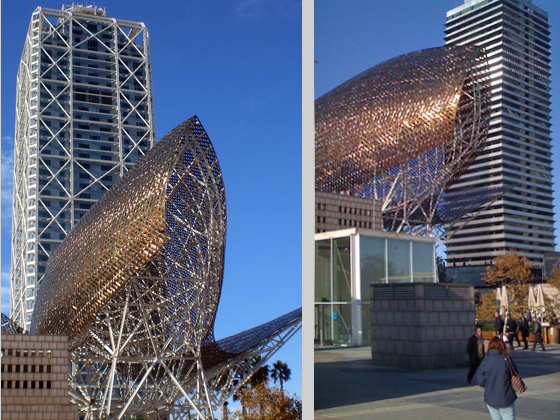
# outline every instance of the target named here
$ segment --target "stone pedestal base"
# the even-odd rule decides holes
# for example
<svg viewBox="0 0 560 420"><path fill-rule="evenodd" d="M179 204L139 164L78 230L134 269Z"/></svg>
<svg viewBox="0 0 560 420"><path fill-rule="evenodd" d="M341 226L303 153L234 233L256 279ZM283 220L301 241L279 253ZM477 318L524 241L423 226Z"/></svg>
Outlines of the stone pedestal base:
<svg viewBox="0 0 560 420"><path fill-rule="evenodd" d="M464 365L468 362L466 348L469 337L474 334L475 313L474 288L469 285L455 285L435 283L405 283L401 284L371 284L371 293L372 364L419 369L426 369Z"/></svg>

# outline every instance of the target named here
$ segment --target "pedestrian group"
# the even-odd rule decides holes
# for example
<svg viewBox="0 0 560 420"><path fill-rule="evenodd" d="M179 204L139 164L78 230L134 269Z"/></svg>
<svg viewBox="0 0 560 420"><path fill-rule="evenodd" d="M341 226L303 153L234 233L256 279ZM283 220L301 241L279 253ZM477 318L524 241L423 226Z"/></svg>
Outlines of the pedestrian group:
<svg viewBox="0 0 560 420"><path fill-rule="evenodd" d="M470 385L476 373L479 386L484 387L484 400L490 413L492 420L515 420L515 407L514 403L517 397L512 380L512 376L518 376L518 368L510 357L509 358L507 344L512 352L514 348L513 343L517 340L517 347L522 347L519 338L519 332L524 343L523 351L528 349L529 323L532 323L535 338L532 351L536 349L538 343L541 347L542 351L546 351L543 341L541 324L537 318L532 318L531 314L524 315L517 321L509 313L506 322L502 318L497 310L494 315L494 328L496 335L489 342L486 352L484 350L484 341L482 337L482 328L476 324L474 335L469 338L467 345L467 351L469 356L470 368L467 375L467 381Z"/></svg>

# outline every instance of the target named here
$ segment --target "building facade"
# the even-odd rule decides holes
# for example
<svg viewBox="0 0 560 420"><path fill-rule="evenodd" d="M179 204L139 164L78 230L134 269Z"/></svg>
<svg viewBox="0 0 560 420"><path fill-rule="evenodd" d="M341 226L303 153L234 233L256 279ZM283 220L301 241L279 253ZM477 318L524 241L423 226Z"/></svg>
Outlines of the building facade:
<svg viewBox="0 0 560 420"><path fill-rule="evenodd" d="M78 419L78 407L70 403L68 396L69 392L68 373L69 364L68 345L68 339L64 336L20 334L7 334L2 331L1 393L2 419L9 420L14 419Z"/></svg>
<svg viewBox="0 0 560 420"><path fill-rule="evenodd" d="M447 12L446 38L447 45L474 45L484 47L490 64L492 92L492 108L489 132L484 149L460 179L449 191L456 192L503 187L506 193L489 205L467 224L459 222L448 231L449 238L446 243L448 267L482 267L491 263L493 258L512 249L530 260L535 267L542 267L544 254L553 251L555 244L551 165L550 80L550 33L547 13L529 0L465 0L464 4Z"/></svg>
<svg viewBox="0 0 560 420"><path fill-rule="evenodd" d="M148 31L144 24L109 18L103 8L91 6L64 5L61 10L38 8L33 12L25 42L17 78L16 119L14 154L14 188L11 271L11 318L25 328L29 329L37 288L41 281L49 254L54 251L79 220L116 181L145 154L155 142L155 134Z"/></svg>
<svg viewBox="0 0 560 420"><path fill-rule="evenodd" d="M382 230L382 224L381 201L347 195L335 194L319 191L315 191L315 233L345 229L352 227Z"/></svg>

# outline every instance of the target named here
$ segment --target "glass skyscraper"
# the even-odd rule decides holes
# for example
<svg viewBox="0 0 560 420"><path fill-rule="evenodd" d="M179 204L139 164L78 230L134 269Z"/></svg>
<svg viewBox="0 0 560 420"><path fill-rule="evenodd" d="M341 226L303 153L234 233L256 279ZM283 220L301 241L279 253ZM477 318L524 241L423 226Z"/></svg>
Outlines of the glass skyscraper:
<svg viewBox="0 0 560 420"><path fill-rule="evenodd" d="M553 200L552 196L550 98L550 33L547 13L529 0L465 0L464 4L449 11L446 24L446 44L451 45L477 45L485 48L491 70L492 102L491 121L487 140L483 151L450 191L481 189L481 194L493 188L501 188L506 193L487 205L478 215L467 224L462 221L449 230L450 238L445 242L449 267L482 266L489 264L494 257L514 249L519 255L527 257L535 267L542 267L544 253L554 251Z"/></svg>
<svg viewBox="0 0 560 420"><path fill-rule="evenodd" d="M61 10L38 8L33 12L26 39L17 78L16 118L14 156L14 188L11 271L11 318L27 330L31 320L37 288L40 284L49 254L54 251L79 220L112 185L149 150L155 141L155 135L148 32L144 24L106 17L105 9L93 6L64 6Z"/></svg>

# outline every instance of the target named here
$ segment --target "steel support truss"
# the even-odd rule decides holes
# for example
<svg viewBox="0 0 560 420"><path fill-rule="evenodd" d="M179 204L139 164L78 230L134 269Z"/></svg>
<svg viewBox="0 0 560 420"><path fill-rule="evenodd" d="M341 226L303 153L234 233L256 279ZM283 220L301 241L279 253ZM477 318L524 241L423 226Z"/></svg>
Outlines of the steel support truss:
<svg viewBox="0 0 560 420"><path fill-rule="evenodd" d="M169 281L173 281L178 289L195 295L203 292L204 288L199 281L188 279L134 277L119 295L99 314L84 343L78 348L71 352L70 391L70 400L78 405L81 414L87 419L109 418L124 419L140 415L147 418L200 419L214 419L213 413L247 381L251 375L272 357L280 347L301 328L301 317L281 327L240 354L226 359L213 357L206 348L202 338L204 331L194 332L184 326L184 313L195 308L180 308L174 297L162 295ZM261 356L260 363L255 366L251 363L257 355ZM220 342L209 345L215 348ZM199 300L194 299L192 305Z"/></svg>

